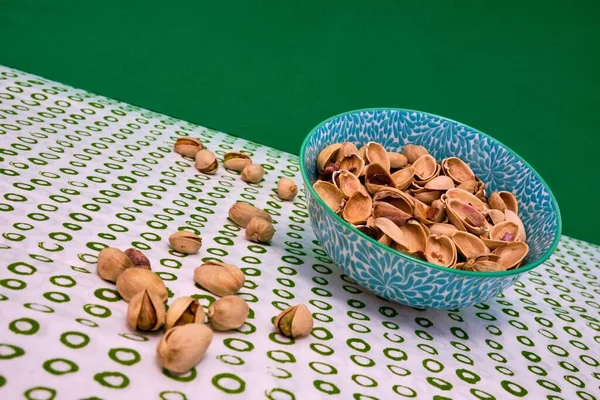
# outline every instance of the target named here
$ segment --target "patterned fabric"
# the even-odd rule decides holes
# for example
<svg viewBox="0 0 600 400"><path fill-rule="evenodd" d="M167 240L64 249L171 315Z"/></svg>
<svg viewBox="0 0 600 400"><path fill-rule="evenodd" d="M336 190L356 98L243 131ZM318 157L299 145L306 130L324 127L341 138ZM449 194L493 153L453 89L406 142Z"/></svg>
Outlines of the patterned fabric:
<svg viewBox="0 0 600 400"><path fill-rule="evenodd" d="M273 192L279 176L288 176L301 184L297 157L270 148L0 66L0 249L0 399L217 399L221 398L268 399L393 399L397 398L452 399L597 399L600 392L600 320L600 247L564 237L551 259L526 275L500 296L468 308L447 311L414 309L382 300L359 286L334 266L310 229L304 196L282 203ZM236 332L216 333L205 359L189 373L177 376L157 367L154 350L162 333L133 332L125 322L127 304L119 298L114 285L98 278L95 272L96 255L103 246L136 247L149 255L155 272L165 281L171 298L193 294L206 308L215 298L194 284L191 271L204 260L214 257L240 266L248 278L241 294L251 307L250 319ZM176 136L192 134L221 156L230 149L243 149L268 170L263 183L247 185L238 176L221 168L215 176L198 175L190 162L171 151ZM226 218L231 203L244 199L272 213L277 231L271 245L258 245L245 241L242 231ZM304 302L314 314L315 327L309 336L293 342L274 333L270 321L284 306ZM205 241L199 255L184 256L169 249L167 237L181 227L200 232Z"/></svg>
<svg viewBox="0 0 600 400"><path fill-rule="evenodd" d="M317 199L313 189L306 186L311 222L317 237L333 260L343 271L362 285L382 297L415 307L432 308L451 308L468 306L478 302L485 301L501 292L515 282L519 275L540 264L550 255L560 236L560 214L555 200L538 174L514 153L492 138L460 123L426 113L395 109L374 109L346 113L331 118L315 128L304 143L301 154L306 181L311 184L317 179L315 166L320 150L331 144L349 141L360 146L371 141L378 142L391 151L398 151L408 143L425 146L438 161L455 155L467 163L476 175L486 182L488 191L508 190L515 194L519 203L519 213L528 234L527 240L530 250L519 270L484 275L447 269L429 264L396 252L352 228Z"/></svg>

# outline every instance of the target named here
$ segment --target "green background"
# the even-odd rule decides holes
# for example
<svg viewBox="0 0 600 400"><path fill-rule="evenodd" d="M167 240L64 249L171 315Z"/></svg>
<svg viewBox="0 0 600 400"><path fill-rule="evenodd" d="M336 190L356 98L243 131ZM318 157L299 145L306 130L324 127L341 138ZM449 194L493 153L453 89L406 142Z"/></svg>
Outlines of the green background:
<svg viewBox="0 0 600 400"><path fill-rule="evenodd" d="M184 1L156 2L64 0L60 1L0 0L0 63L273 146L297 154L303 137L317 122L337 113L362 107L393 106L423 110L453 118L477 128L501 140L529 161L551 186L561 206L565 234L600 244L600 213L596 211L600 196L597 149L600 143L600 1L558 2L406 1L241 1L219 2Z"/></svg>

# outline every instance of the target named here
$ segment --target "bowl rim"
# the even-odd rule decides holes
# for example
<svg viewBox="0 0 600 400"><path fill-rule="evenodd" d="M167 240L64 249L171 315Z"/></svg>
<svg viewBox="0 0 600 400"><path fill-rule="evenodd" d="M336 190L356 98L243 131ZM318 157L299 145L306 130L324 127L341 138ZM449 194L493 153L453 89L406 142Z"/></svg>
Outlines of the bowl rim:
<svg viewBox="0 0 600 400"><path fill-rule="evenodd" d="M537 171L526 161L513 150L500 141L481 131L458 121L432 113L409 109L390 107L375 107L369 108L357 109L340 113L326 119L315 126L306 136L301 146L299 158L301 174L304 182L312 197L336 220L346 225L351 228L360 236L372 244L382 249L400 257L430 268L445 272L452 273L463 276L482 277L507 277L513 275L518 275L531 270L543 263L553 254L557 247L561 237L562 231L562 220L560 210L556 199L549 186ZM461 125L478 133L501 145L509 151L515 157L528 167L542 183L550 195L552 203L557 215L557 228L553 242L549 249L540 257L533 262L523 267L499 272L473 272L444 267L428 262L400 252L381 243L354 228L342 218L331 210L315 192L304 168L304 161L306 148L309 140L318 129L328 122L342 116L362 112L373 112L375 111L398 111L410 113L419 113L439 118Z"/></svg>

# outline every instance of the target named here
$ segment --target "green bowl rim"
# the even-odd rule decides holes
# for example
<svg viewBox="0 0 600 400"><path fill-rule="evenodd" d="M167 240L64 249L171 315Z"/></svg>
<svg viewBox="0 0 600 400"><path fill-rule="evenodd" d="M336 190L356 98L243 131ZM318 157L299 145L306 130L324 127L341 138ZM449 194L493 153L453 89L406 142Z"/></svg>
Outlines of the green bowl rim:
<svg viewBox="0 0 600 400"><path fill-rule="evenodd" d="M463 123L453 120L449 118L426 112L415 110L401 108L387 107L378 107L374 108L367 108L354 110L341 113L328 118L317 125L310 131L303 141L300 152L300 167L303 180L311 194L327 211L335 219L353 229L355 232L374 245L386 251L419 264L442 271L464 276L485 277L505 277L513 275L519 275L532 269L538 266L547 260L555 250L558 245L562 231L562 222L560 210L556 199L549 186L535 169L520 156L509 147L500 141L488 135L481 131ZM499 272L473 272L448 268L436 265L405 254L386 246L354 228L329 208L315 192L305 170L304 165L305 151L309 140L315 132L315 131L328 122L341 116L362 112L382 111L382 110L420 113L447 120L466 127L498 143L504 147L525 165L532 170L537 177L544 185L550 196L558 218L556 234L553 242L548 251L538 259L528 265L516 269Z"/></svg>

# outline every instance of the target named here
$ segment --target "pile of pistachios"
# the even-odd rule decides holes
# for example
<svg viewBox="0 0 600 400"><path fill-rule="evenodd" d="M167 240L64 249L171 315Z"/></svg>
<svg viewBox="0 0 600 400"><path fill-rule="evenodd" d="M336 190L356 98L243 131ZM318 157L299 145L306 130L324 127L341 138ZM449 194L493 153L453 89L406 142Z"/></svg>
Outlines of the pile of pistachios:
<svg viewBox="0 0 600 400"><path fill-rule="evenodd" d="M493 192L486 198L485 185L465 162L456 157L445 158L439 164L424 146L406 144L401 152L387 151L380 143L370 142L359 148L352 142L330 144L319 153L317 161L318 180L312 186L328 207L361 232L396 250L440 266L478 272L494 272L518 268L529 251L525 228L518 214L517 198L508 191Z"/></svg>

